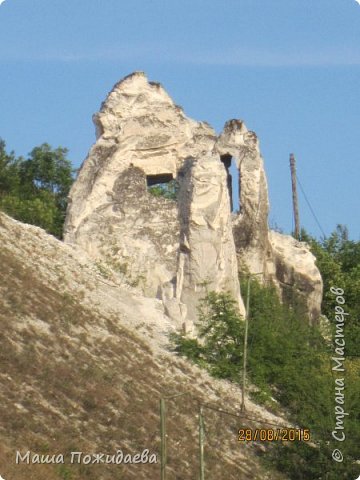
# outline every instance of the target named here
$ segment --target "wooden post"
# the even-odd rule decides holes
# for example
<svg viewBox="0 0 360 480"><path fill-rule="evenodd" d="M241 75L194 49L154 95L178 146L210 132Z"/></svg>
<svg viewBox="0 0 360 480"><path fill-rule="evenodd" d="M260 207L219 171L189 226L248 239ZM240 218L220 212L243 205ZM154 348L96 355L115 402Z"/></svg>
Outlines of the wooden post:
<svg viewBox="0 0 360 480"><path fill-rule="evenodd" d="M246 312L245 321L245 327L244 344L243 361L243 365L242 388L242 393L241 412L245 411L245 399L246 379L247 357L248 330L249 313L250 305L250 290L251 278L251 274L249 274L247 286Z"/></svg>
<svg viewBox="0 0 360 480"><path fill-rule="evenodd" d="M199 470L200 468L199 474L200 472L199 478L200 480L204 480L205 478L205 474L204 453L204 431L203 412L203 408L204 407L200 406L199 411L199 457L200 455L199 462Z"/></svg>
<svg viewBox="0 0 360 480"><path fill-rule="evenodd" d="M300 228L299 215L298 202L297 189L296 174L296 170L295 159L294 154L290 154L290 165L292 185L292 192L293 208L295 227L294 235L296 239L300 239Z"/></svg>
<svg viewBox="0 0 360 480"><path fill-rule="evenodd" d="M160 400L160 420L161 442L160 463L161 465L161 480L165 480L166 478L166 416L165 401L162 397Z"/></svg>

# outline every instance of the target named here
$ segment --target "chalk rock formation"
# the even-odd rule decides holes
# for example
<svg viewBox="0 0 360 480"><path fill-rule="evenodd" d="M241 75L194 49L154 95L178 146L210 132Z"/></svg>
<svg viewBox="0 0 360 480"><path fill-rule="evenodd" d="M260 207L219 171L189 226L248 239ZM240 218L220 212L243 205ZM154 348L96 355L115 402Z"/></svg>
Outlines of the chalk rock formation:
<svg viewBox="0 0 360 480"><path fill-rule="evenodd" d="M269 236L273 254L269 270L269 276L280 289L282 299L285 301L301 300L305 305L311 322L316 322L319 318L321 312L320 308L322 299L322 279L319 271L315 265L315 258L310 251L306 243L297 241L293 237L276 232L270 231ZM297 300L294 295L298 296Z"/></svg>
<svg viewBox="0 0 360 480"><path fill-rule="evenodd" d="M176 298L188 307L187 314L187 319L191 321L196 320L196 306L200 298L204 297L207 291L229 291L238 302L241 312L244 316L245 312L240 293L236 253L231 224L230 199L227 184L227 174L217 155L209 155L194 160L189 158L181 172L179 199L181 230L178 267L176 287Z"/></svg>
<svg viewBox="0 0 360 480"><path fill-rule="evenodd" d="M262 278L266 278L266 264L267 258L270 254L270 246L268 236L268 216L269 206L267 184L262 158L260 153L258 140L254 132L248 131L244 123L238 120L231 120L226 123L223 131L217 140L216 147L224 164L228 166L229 158L233 158L239 171L240 214L235 217L233 223L234 237L239 258L239 267L241 271L244 266L251 272L262 274Z"/></svg>
<svg viewBox="0 0 360 480"><path fill-rule="evenodd" d="M167 314L179 324L194 321L199 298L204 295L204 286L217 291L230 291L237 300L240 312L244 314L238 278L238 271L260 274L260 279L274 281L281 292L290 285L295 289L308 292L307 300L310 319L315 319L320 309L321 279L313 258L305 246L301 247L302 255L293 255L297 247L284 237L270 234L267 223L269 206L266 177L256 135L248 130L241 120L228 121L219 137L206 122L197 122L186 117L181 108L175 104L160 84L148 81L144 73L136 72L116 84L94 118L97 140L80 170L79 175L70 192L64 237L66 242L78 244L95 259L118 271L127 283L141 288L146 295L162 299ZM233 160L239 172L240 212L231 214L232 196L230 165Z"/></svg>

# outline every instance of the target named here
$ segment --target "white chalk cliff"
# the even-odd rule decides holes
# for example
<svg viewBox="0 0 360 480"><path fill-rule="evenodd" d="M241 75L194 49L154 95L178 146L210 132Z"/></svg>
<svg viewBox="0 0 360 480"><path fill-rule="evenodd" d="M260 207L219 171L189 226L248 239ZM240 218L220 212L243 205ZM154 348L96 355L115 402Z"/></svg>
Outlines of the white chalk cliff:
<svg viewBox="0 0 360 480"><path fill-rule="evenodd" d="M145 295L162 299L166 313L179 325L185 324L190 327L196 318L196 306L206 290L229 291L237 301L241 314L245 312L238 279L239 271L261 274L258 278L273 281L284 298L288 296L289 289L302 297L306 304L310 321L316 321L319 315L322 292L322 281L313 256L306 245L290 237L269 231L268 224L269 203L266 177L256 135L248 130L241 120L231 120L226 123L223 132L218 136L209 124L188 119L180 107L175 104L160 84L148 81L144 73L136 72L116 84L94 117L97 139L82 167L70 193L64 236L66 242L78 244L94 258L118 272L129 283L142 289ZM231 213L231 185L229 169L232 159L236 162L240 180L240 213ZM177 199L153 195L150 188L157 185L163 186L169 182L175 182Z"/></svg>

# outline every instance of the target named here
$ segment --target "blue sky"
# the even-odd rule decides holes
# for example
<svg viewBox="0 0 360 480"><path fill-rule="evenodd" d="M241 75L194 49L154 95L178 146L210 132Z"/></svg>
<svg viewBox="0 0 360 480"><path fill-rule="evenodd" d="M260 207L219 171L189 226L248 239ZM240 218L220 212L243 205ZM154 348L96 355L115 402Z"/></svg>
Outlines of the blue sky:
<svg viewBox="0 0 360 480"><path fill-rule="evenodd" d="M47 141L53 146L66 146L74 166L80 166L95 138L91 117L116 82L132 71L143 69L151 80L160 81L177 103L183 106L186 113L197 120L208 120L219 132L227 119L240 118L258 135L268 177L271 207L269 222L289 233L293 228L289 166L289 152L295 153L299 178L323 229L327 235L340 223L348 225L352 239L360 239L359 210L360 158L360 5L354 0L76 0L6 0L0 6L0 135L17 154L25 155L35 146ZM300 222L309 231L318 237L321 233L300 191Z"/></svg>

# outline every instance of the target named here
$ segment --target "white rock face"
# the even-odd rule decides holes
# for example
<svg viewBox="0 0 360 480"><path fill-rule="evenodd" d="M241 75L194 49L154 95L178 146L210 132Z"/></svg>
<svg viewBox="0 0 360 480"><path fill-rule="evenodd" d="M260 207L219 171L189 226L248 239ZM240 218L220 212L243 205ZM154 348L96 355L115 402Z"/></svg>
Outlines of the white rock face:
<svg viewBox="0 0 360 480"><path fill-rule="evenodd" d="M314 323L318 321L321 311L321 307L323 283L320 273L315 264L315 256L310 252L306 243L297 241L293 237L270 231L269 237L272 248L273 254L272 260L270 268L272 269L271 276L280 289L284 300L293 300L296 293L305 304L308 312L310 321Z"/></svg>
<svg viewBox="0 0 360 480"><path fill-rule="evenodd" d="M196 306L199 300L205 296L207 291L229 291L238 303L241 314L245 316L245 310L240 293L236 254L232 231L229 193L227 186L227 174L217 155L208 155L195 160L189 159L183 169L179 197L181 229L178 270L176 286L176 298L187 306L187 319L195 322L197 315Z"/></svg>
<svg viewBox="0 0 360 480"><path fill-rule="evenodd" d="M321 281L312 256L305 247L301 262L292 261L292 246L287 239L270 234L267 221L269 206L266 177L256 135L248 130L241 120L230 120L219 137L207 123L194 121L186 117L181 108L175 104L160 84L148 81L144 73L136 72L116 84L94 118L97 140L80 170L78 178L71 189L64 236L66 242L78 244L94 258L116 271L132 286L138 286L148 296L162 299L167 315L179 326L185 323L189 325L195 320L198 301L204 294L204 284L216 291L229 291L237 299L240 312L245 313L238 280L238 270L259 273L262 279L273 279L281 292L288 279L284 281L279 264L285 265L295 289L304 290L304 282L310 282L306 290L314 289L307 299L310 316L313 320L320 308ZM232 158L240 172L240 213L231 215L231 185L229 169ZM153 195L150 190L154 186L161 189L171 181L178 191L177 199Z"/></svg>
<svg viewBox="0 0 360 480"><path fill-rule="evenodd" d="M239 170L240 186L240 214L233 221L233 228L240 270L247 269L250 273L262 274L259 278L267 278L267 258L271 255L268 234L268 215L269 207L267 183L263 162L260 152L258 140L255 133L248 131L244 123L239 120L231 120L226 123L223 131L217 140L216 149L222 157L230 156L234 159Z"/></svg>
<svg viewBox="0 0 360 480"><path fill-rule="evenodd" d="M93 117L96 128L97 139L81 169L79 176L70 194L71 207L68 212L65 229L67 241L75 241L81 221L87 220L99 207L112 203L114 185L120 174L131 166L140 168L147 175L167 174L175 176L187 156L196 156L201 152L210 149L211 139L216 139L214 130L205 123L199 123L187 118L180 107L176 106L160 84L148 81L144 73L136 72L115 85L102 106L100 112Z"/></svg>

